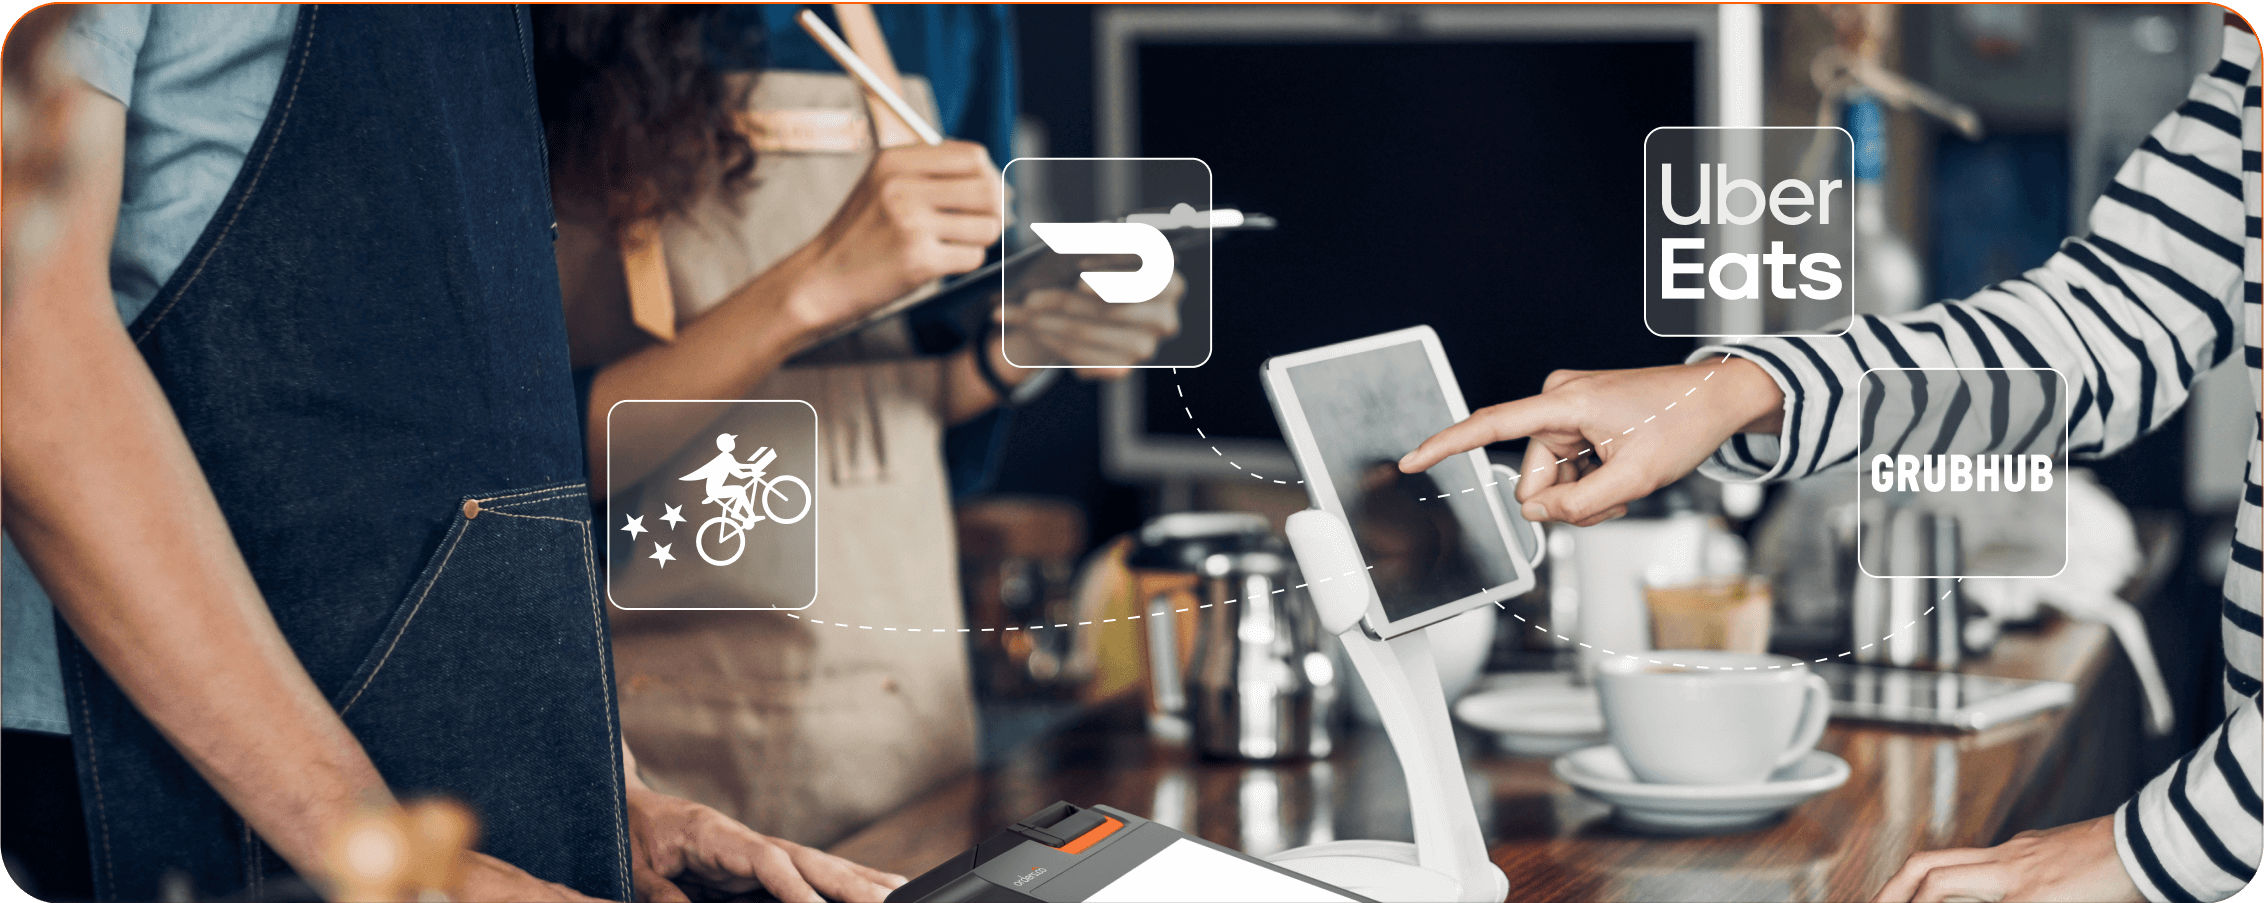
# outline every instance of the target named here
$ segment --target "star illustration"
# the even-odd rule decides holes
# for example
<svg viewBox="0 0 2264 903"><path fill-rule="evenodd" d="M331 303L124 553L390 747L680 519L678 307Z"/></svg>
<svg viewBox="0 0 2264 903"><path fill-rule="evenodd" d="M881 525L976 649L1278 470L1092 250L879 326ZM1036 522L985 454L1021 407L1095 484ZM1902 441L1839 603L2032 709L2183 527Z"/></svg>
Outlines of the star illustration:
<svg viewBox="0 0 2264 903"><path fill-rule="evenodd" d="M627 524L621 530L629 533L633 540L643 532L650 532L642 524L643 516L633 516L627 518Z"/></svg>
<svg viewBox="0 0 2264 903"><path fill-rule="evenodd" d="M656 544L656 549L650 558L660 563L659 566L663 568L668 561L675 560L674 556L670 552L670 544Z"/></svg>
<svg viewBox="0 0 2264 903"><path fill-rule="evenodd" d="M672 530L679 524L688 520L680 514L681 505L668 505L661 519L670 524Z"/></svg>

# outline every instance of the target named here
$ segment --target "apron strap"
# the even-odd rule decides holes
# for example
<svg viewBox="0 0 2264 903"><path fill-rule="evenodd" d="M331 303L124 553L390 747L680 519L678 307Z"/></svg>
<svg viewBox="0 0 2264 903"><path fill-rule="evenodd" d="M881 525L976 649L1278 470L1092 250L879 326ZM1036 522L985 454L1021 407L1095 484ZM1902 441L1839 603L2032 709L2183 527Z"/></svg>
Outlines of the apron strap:
<svg viewBox="0 0 2264 903"><path fill-rule="evenodd" d="M617 237L632 321L641 330L661 341L672 342L676 335L676 310L666 262L665 248L657 222L648 220L626 226Z"/></svg>

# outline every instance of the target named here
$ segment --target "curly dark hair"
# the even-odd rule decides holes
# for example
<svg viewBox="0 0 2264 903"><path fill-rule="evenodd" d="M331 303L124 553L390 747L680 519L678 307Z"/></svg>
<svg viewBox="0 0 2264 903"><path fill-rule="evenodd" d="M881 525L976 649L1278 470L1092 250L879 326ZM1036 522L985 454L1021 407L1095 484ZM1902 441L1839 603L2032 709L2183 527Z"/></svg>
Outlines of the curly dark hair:
<svg viewBox="0 0 2264 903"><path fill-rule="evenodd" d="M537 5L532 6L538 103L547 134L553 183L559 188L603 199L606 219L617 234L627 225L682 209L719 185L734 198L751 186L756 154L735 120L745 101L745 82L734 88L727 70L754 67L759 62L760 27L730 16L726 7L705 4L603 5Z"/></svg>

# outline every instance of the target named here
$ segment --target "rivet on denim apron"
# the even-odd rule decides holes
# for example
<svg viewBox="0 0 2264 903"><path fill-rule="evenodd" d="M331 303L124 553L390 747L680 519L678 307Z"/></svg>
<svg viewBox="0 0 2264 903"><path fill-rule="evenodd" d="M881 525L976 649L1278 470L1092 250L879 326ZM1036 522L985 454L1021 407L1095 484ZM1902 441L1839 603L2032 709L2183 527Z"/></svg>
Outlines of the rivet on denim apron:
<svg viewBox="0 0 2264 903"><path fill-rule="evenodd" d="M583 454L549 229L553 221L522 6L304 6L276 98L243 170L205 234L131 331L167 395L283 635L398 794L448 793L474 806L483 821L483 851L589 895L626 900L630 891L619 738L606 618L595 588ZM73 732L101 898L155 899L168 872L185 876L197 896L260 895L262 882L287 868L138 713L74 638L64 641Z"/></svg>

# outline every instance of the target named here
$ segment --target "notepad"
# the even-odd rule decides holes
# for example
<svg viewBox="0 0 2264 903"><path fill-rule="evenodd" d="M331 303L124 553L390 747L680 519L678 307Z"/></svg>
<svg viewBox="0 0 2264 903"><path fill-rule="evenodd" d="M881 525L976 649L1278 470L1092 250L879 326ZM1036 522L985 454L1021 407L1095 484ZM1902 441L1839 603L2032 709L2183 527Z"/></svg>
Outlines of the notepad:
<svg viewBox="0 0 2264 903"><path fill-rule="evenodd" d="M930 305L954 307L976 301L1001 289L1001 271L1010 266L1020 267L1049 250L1042 242L1034 242L972 271L945 279L931 293L910 295L879 308L860 319L836 327L812 344L820 345L893 316ZM1222 209L1211 212L1210 232L1214 241L1221 235L1241 231L1266 231L1276 227L1276 221L1268 215ZM1202 230L1180 225L1161 227L1176 243L1198 237ZM1233 213L1232 219L1218 216Z"/></svg>

